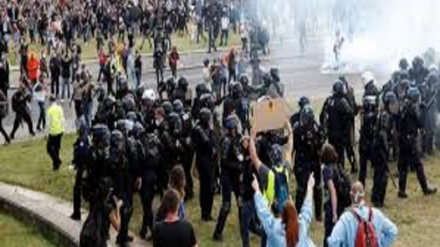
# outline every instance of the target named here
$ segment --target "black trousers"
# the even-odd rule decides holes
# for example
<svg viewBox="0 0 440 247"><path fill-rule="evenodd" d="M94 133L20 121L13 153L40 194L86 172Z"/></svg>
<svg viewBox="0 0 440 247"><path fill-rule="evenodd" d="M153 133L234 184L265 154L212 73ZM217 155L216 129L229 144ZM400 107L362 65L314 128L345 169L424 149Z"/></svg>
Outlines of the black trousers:
<svg viewBox="0 0 440 247"><path fill-rule="evenodd" d="M196 165L198 170L200 182L199 184L200 188L199 199L202 217L203 218L210 217L212 213L212 209L213 205L215 190L215 160L210 159L210 158L203 155L204 154L197 153L196 158Z"/></svg>
<svg viewBox="0 0 440 247"><path fill-rule="evenodd" d="M425 174L423 165L419 157L416 152L408 150L407 148L401 148L400 149L401 151L399 155L398 167L399 175L399 191L403 192L407 191L406 190L408 171L409 167L414 167L416 172L419 183L421 187L424 192L428 189L428 187Z"/></svg>
<svg viewBox="0 0 440 247"><path fill-rule="evenodd" d="M77 169L73 191L73 214L78 215L80 215L81 204L81 200L82 182L82 177L83 171L82 167L78 167Z"/></svg>
<svg viewBox="0 0 440 247"><path fill-rule="evenodd" d="M52 159L53 169L58 169L62 161L61 160L59 154L60 149L61 145L61 141L63 134L61 133L62 134L54 135L49 135L47 143L47 151L51 159Z"/></svg>
<svg viewBox="0 0 440 247"><path fill-rule="evenodd" d="M10 141L9 137L6 132L3 126L3 122L2 124L3 118L0 118L0 131L4 138L6 142L7 143L11 142Z"/></svg>
<svg viewBox="0 0 440 247"><path fill-rule="evenodd" d="M142 186L139 193L141 199L143 211L143 217L142 226L140 232L140 237L145 238L149 229L152 234L153 230L154 219L153 208L153 202L155 193L154 189L156 180L156 175L154 171L149 171L142 175Z"/></svg>
<svg viewBox="0 0 440 247"><path fill-rule="evenodd" d="M13 139L15 138L15 134L22 121L25 121L28 126L29 132L32 135L34 135L33 125L31 117L27 112L23 111L24 112L16 112L16 116L14 122L12 131L10 136L12 140Z"/></svg>
<svg viewBox="0 0 440 247"><path fill-rule="evenodd" d="M389 173L386 154L385 153L383 154L376 154L376 158L374 160L374 169L373 184L371 198L371 202L376 206L383 206L385 199L387 187L388 183Z"/></svg>
<svg viewBox="0 0 440 247"><path fill-rule="evenodd" d="M51 94L56 96L58 99L59 93L59 83L60 85L59 75L52 75L51 82Z"/></svg>

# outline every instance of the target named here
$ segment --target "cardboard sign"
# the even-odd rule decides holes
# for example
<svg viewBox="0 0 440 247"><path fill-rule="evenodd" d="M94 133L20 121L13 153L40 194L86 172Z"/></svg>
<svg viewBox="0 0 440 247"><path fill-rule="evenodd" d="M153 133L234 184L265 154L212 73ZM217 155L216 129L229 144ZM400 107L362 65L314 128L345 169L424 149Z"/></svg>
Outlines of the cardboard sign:
<svg viewBox="0 0 440 247"><path fill-rule="evenodd" d="M288 106L284 99L279 98L277 99L269 99L258 102L253 105L253 127L257 132L278 129L283 128L286 121L289 117L289 111Z"/></svg>

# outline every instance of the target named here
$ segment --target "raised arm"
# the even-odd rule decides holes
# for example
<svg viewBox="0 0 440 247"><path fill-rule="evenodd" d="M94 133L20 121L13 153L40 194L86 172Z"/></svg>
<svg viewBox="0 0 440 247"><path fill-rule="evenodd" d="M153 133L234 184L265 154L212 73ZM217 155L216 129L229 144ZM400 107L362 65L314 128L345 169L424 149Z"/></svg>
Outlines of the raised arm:
<svg viewBox="0 0 440 247"><path fill-rule="evenodd" d="M293 145L294 144L293 137L293 132L292 127L289 121L290 120L286 120L285 125L285 127L288 133L288 139L287 144L286 155L285 160L290 164L292 163L292 159Z"/></svg>
<svg viewBox="0 0 440 247"><path fill-rule="evenodd" d="M258 157L256 147L256 133L255 129L252 128L251 131L251 136L250 140L249 145L250 158L252 163L257 171L259 171L261 167L262 163L260 159Z"/></svg>

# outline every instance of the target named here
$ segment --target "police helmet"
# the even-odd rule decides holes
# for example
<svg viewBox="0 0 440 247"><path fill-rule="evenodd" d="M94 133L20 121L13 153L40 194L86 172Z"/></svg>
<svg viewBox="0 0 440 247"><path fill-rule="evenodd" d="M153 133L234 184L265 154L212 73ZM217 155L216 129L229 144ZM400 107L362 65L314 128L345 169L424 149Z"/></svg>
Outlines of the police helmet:
<svg viewBox="0 0 440 247"><path fill-rule="evenodd" d="M133 130L134 122L128 119L121 119L116 122L116 129L117 129L122 132L122 133L127 135L131 134L132 130Z"/></svg>
<svg viewBox="0 0 440 247"><path fill-rule="evenodd" d="M300 115L300 121L301 125L305 126L309 126L314 123L315 117L312 107L309 105L307 105L301 110Z"/></svg>
<svg viewBox="0 0 440 247"><path fill-rule="evenodd" d="M186 78L185 77L181 77L180 79L179 77L178 83L178 87L181 89L185 90L187 89L189 84Z"/></svg>
<svg viewBox="0 0 440 247"><path fill-rule="evenodd" d="M364 86L368 84L369 83L373 82L373 83L375 82L375 78L373 73L371 71L367 71L363 73L361 77L362 79L363 84Z"/></svg>
<svg viewBox="0 0 440 247"><path fill-rule="evenodd" d="M166 115L168 115L173 111L173 107L171 103L172 102L166 101L162 103L162 107L164 110Z"/></svg>
<svg viewBox="0 0 440 247"><path fill-rule="evenodd" d="M332 90L333 90L333 95L344 95L345 87L342 81L338 80L334 82Z"/></svg>
<svg viewBox="0 0 440 247"><path fill-rule="evenodd" d="M122 100L122 104L124 108L125 112L136 111L136 103L133 97L127 96L125 96Z"/></svg>
<svg viewBox="0 0 440 247"><path fill-rule="evenodd" d="M413 60L412 63L412 67L415 68L422 68L424 65L424 61L420 56L416 56Z"/></svg>
<svg viewBox="0 0 440 247"><path fill-rule="evenodd" d="M249 80L248 76L244 75L243 75L239 78L239 82L244 86L247 86L249 84Z"/></svg>
<svg viewBox="0 0 440 247"><path fill-rule="evenodd" d="M386 93L384 99L384 104L392 104L397 102L397 97L395 93L391 91L390 91Z"/></svg>
<svg viewBox="0 0 440 247"><path fill-rule="evenodd" d="M155 101L156 99L156 94L153 89L145 89L142 94L142 100L148 100Z"/></svg>
<svg viewBox="0 0 440 247"><path fill-rule="evenodd" d="M211 115L212 117L211 111L207 108L205 107L201 109L199 113L199 118L202 123L209 123L211 119Z"/></svg>
<svg viewBox="0 0 440 247"><path fill-rule="evenodd" d="M205 93L207 93L209 91L207 87L204 83L201 83L197 85L195 89L197 97L199 97Z"/></svg>
<svg viewBox="0 0 440 247"><path fill-rule="evenodd" d="M177 99L173 101L173 111L180 114L181 113L183 112L184 108L182 101L179 99Z"/></svg>
<svg viewBox="0 0 440 247"><path fill-rule="evenodd" d="M109 109L113 107L116 102L115 98L112 96L108 96L110 97L106 97L102 103L104 107L104 108Z"/></svg>
<svg viewBox="0 0 440 247"><path fill-rule="evenodd" d="M172 130L176 133L180 133L182 127L181 125L181 121L180 117L177 113L173 112L167 116L167 121L171 130Z"/></svg>
<svg viewBox="0 0 440 247"><path fill-rule="evenodd" d="M126 118L127 119L131 120L133 122L138 122L139 118L138 120L138 115L135 113L137 112L131 111L127 113Z"/></svg>
<svg viewBox="0 0 440 247"><path fill-rule="evenodd" d="M310 101L308 97L306 96L301 96L298 100L298 105L301 109L305 107L306 105L310 104Z"/></svg>
<svg viewBox="0 0 440 247"><path fill-rule="evenodd" d="M363 99L363 107L365 111L371 111L376 109L376 97L374 96L365 96Z"/></svg>
<svg viewBox="0 0 440 247"><path fill-rule="evenodd" d="M235 97L240 97L240 96L242 92L242 87L240 83L233 83L232 85L231 83L231 87L232 95Z"/></svg>
<svg viewBox="0 0 440 247"><path fill-rule="evenodd" d="M209 109L213 109L215 105L214 99L212 95L208 93L204 93L200 98L201 106Z"/></svg>
<svg viewBox="0 0 440 247"><path fill-rule="evenodd" d="M135 138L139 138L145 133L145 129L143 125L139 122L135 122L133 126L133 134Z"/></svg>
<svg viewBox="0 0 440 247"><path fill-rule="evenodd" d="M269 155L270 159L273 164L271 165L280 165L282 161L283 157L283 149L281 145L279 144L272 144L270 148Z"/></svg>
<svg viewBox="0 0 440 247"><path fill-rule="evenodd" d="M400 82L402 73L400 71L396 71L392 73L391 80L393 84L395 84L399 82Z"/></svg>
<svg viewBox="0 0 440 247"><path fill-rule="evenodd" d="M399 68L402 70L407 70L409 66L409 64L406 58L402 58L399 62Z"/></svg>
<svg viewBox="0 0 440 247"><path fill-rule="evenodd" d="M106 125L102 124L97 124L97 125L93 127L91 132L92 136L92 142L96 145L101 144L99 145L108 146L110 143L110 131Z"/></svg>
<svg viewBox="0 0 440 247"><path fill-rule="evenodd" d="M174 89L175 88L177 83L176 82L175 78L173 77L172 77L168 79L167 78L166 83L167 87L170 88Z"/></svg>
<svg viewBox="0 0 440 247"><path fill-rule="evenodd" d="M273 81L273 82L277 83L281 81L280 80L279 69L277 68L271 68L270 70L270 74Z"/></svg>
<svg viewBox="0 0 440 247"><path fill-rule="evenodd" d="M119 91L124 91L128 90L128 84L127 79L123 76L121 76L119 80Z"/></svg>
<svg viewBox="0 0 440 247"><path fill-rule="evenodd" d="M121 150L122 152L125 141L124 135L121 130L116 129L111 132L111 136L110 143L111 147L114 148L118 149L120 152Z"/></svg>
<svg viewBox="0 0 440 247"><path fill-rule="evenodd" d="M231 130L236 129L238 125L238 121L236 117L234 116L229 116L225 119L225 123L224 126L227 130Z"/></svg>
<svg viewBox="0 0 440 247"><path fill-rule="evenodd" d="M409 100L414 103L418 102L420 97L420 92L417 87L412 87L414 86L410 87L409 87L407 91L407 95L406 95Z"/></svg>

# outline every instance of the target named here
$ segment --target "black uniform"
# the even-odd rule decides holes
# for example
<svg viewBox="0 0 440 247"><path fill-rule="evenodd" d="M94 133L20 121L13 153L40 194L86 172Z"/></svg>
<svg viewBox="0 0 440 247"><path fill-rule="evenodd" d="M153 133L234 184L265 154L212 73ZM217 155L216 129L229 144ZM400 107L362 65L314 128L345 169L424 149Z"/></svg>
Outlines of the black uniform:
<svg viewBox="0 0 440 247"><path fill-rule="evenodd" d="M237 201L238 202L240 178L240 173L242 165L243 156L240 152L240 144L241 134L236 133L235 137L229 133L224 138L222 142L221 151L221 174L222 196L222 205L219 214L213 238L217 240L221 239L225 224L229 213L231 208L232 191L234 193ZM227 128L231 131L236 131L236 124L234 128ZM229 119L225 120L229 122ZM228 124L224 125L228 127Z"/></svg>
<svg viewBox="0 0 440 247"><path fill-rule="evenodd" d="M306 123L301 120L293 127L294 131L294 139L295 161L294 172L297 183L296 199L295 200L297 208L301 208L305 198L307 190L307 184L308 178L312 172L313 173L316 181L321 181L321 169L319 159L319 154L323 141L323 136L318 125L317 124L312 117L309 123ZM315 214L317 220L322 221L322 188L318 183L314 188Z"/></svg>
<svg viewBox="0 0 440 247"><path fill-rule="evenodd" d="M27 104L27 103L31 98L31 94L26 92L26 89L22 88L17 91L12 97L12 109L16 114L14 122L12 131L10 135L10 139L14 139L15 138L15 134L18 128L22 122L22 120L24 120L28 126L29 132L31 135L35 135L33 128L33 125L30 113L30 110Z"/></svg>
<svg viewBox="0 0 440 247"><path fill-rule="evenodd" d="M202 220L211 220L212 218L211 214L215 190L215 173L217 165L216 163L218 154L214 130L209 126L209 122L200 121L199 123L192 132L192 137L196 153L196 166L199 174L200 182L200 192L199 196ZM207 111L206 108L201 110Z"/></svg>
<svg viewBox="0 0 440 247"><path fill-rule="evenodd" d="M330 144L334 146L338 154L339 158L339 163L344 167L345 160L344 151L345 144L348 142L349 134L353 112L353 110L346 99L341 93L337 93L327 99L322 109L320 118L321 126L325 128L328 139Z"/></svg>
<svg viewBox="0 0 440 247"><path fill-rule="evenodd" d="M401 113L399 125L399 143L400 149L398 165L399 173L399 197L406 198L406 186L407 182L408 168L412 166L415 170L421 187L425 194L431 194L436 192L436 190L429 188L426 179L423 165L418 154L416 139L422 126L420 115L420 111L417 100L419 96L418 92L411 92L418 90L414 88L410 88L408 91L408 98Z"/></svg>

